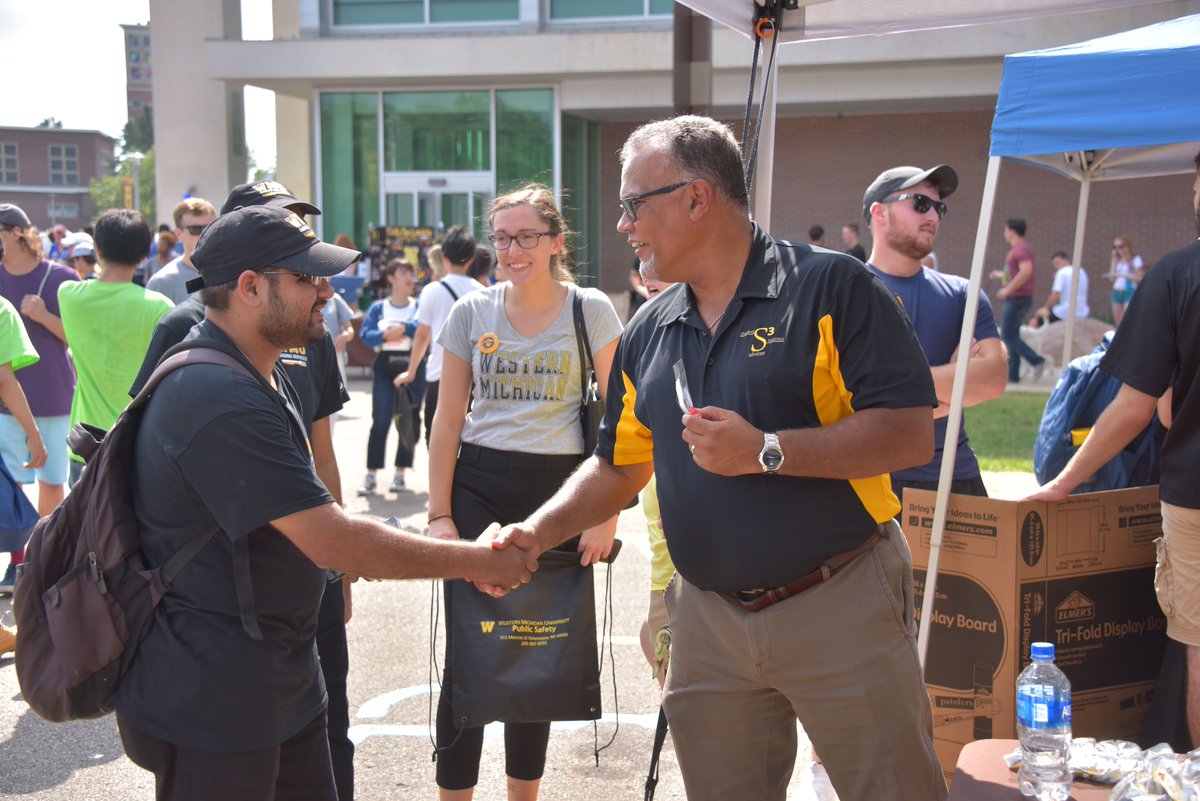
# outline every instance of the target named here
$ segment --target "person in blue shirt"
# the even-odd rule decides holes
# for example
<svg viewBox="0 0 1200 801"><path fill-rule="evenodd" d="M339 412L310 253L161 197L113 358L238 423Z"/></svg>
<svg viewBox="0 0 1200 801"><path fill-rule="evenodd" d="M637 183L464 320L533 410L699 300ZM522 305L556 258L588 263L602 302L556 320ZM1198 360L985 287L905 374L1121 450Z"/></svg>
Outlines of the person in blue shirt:
<svg viewBox="0 0 1200 801"><path fill-rule="evenodd" d="M398 389L393 382L396 376L409 370L412 353L412 337L416 333L419 301L412 296L415 271L409 262L397 258L390 261L385 268L386 279L391 287L389 296L373 303L366 313L360 335L366 344L376 349L377 355L373 365L372 408L372 426L369 434L367 453L367 472L357 494L363 496L375 494L377 486L376 472L384 467L388 433L392 426L398 390L412 393L414 410L418 408L425 392L424 359L413 368L419 372L412 384ZM402 436L398 443L394 462L395 470L390 490L398 493L406 490L405 470L413 466L412 445L417 437L415 433L407 446ZM409 419L400 423L419 433L419 419L414 412Z"/></svg>
<svg viewBox="0 0 1200 801"><path fill-rule="evenodd" d="M965 278L941 273L922 266L921 261L933 250L940 223L948 208L943 201L957 189L957 175L949 165L941 165L928 170L907 166L890 169L880 174L864 193L863 214L873 233L873 246L867 266L879 276L900 301L913 326L931 370L939 404L934 410L935 456L929 464L892 472L892 487L898 498L906 487L936 490L941 470L950 400L969 283ZM980 291L963 407L971 407L1002 395L1006 386L1007 360L988 298ZM980 496L987 495L976 457L970 446L965 430L961 427L953 453L955 465L951 492Z"/></svg>

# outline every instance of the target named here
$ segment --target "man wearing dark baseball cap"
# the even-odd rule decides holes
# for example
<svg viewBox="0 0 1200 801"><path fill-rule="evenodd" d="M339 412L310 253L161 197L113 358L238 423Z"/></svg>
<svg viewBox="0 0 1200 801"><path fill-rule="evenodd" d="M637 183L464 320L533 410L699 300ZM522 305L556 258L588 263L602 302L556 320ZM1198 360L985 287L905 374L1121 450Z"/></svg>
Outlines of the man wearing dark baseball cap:
<svg viewBox="0 0 1200 801"><path fill-rule="evenodd" d="M909 166L892 168L880 174L864 193L863 213L873 233L873 248L867 263L897 297L909 317L930 366L939 405L934 410L934 459L925 465L892 472L892 490L899 498L905 487L936 490L945 448L946 425L962 321L968 299L969 282L964 278L923 268L920 261L933 250L935 239L948 208L943 201L957 189L958 177L949 165L942 165L926 170ZM964 401L965 406L973 406L1004 393L1007 364L988 297L980 291L977 301L977 315ZM987 495L976 456L971 449L965 432L960 429L959 441L948 451L955 464L951 492L981 496Z"/></svg>
<svg viewBox="0 0 1200 801"><path fill-rule="evenodd" d="M10 203L4 203L0 205L0 226L4 226L8 228L16 228L27 229L31 227L32 223L24 211L20 207Z"/></svg>
<svg viewBox="0 0 1200 801"><path fill-rule="evenodd" d="M314 470L338 505L342 502L340 471L332 438L332 416L350 400L338 366L336 348L328 330L319 338L302 346L289 348L281 353L277 366L287 375L296 394L300 416L309 437ZM334 573L321 600L316 637L317 649L328 698L328 737L339 801L354 801L353 746L348 734L349 722L347 683L349 664L345 627L351 605L351 583ZM205 310L198 293L193 293L158 322L130 395L136 395L168 349L190 336L193 328L205 320ZM233 189L223 208L224 215L244 207L264 206L300 213L315 206L296 200L281 184L247 184Z"/></svg>
<svg viewBox="0 0 1200 801"><path fill-rule="evenodd" d="M238 185L231 192L220 211L222 215L239 208L263 205L288 209L302 216L309 215L321 215L320 209L310 203L299 201L287 187L276 181L262 181Z"/></svg>
<svg viewBox="0 0 1200 801"><path fill-rule="evenodd" d="M231 797L338 799L326 733L326 700L314 638L328 569L377 578L459 578L512 588L528 581L538 562L517 548L494 549L489 542L429 540L343 511L314 471L307 436L298 421L294 387L277 363L283 350L305 346L324 330L319 311L333 290L325 279L358 260L359 252L322 243L299 217L283 209L261 206L231 211L208 227L193 253L203 281L206 320L193 328L192 339L221 344L251 372L248 376L222 365L190 364L169 375L149 398L137 433L133 469L134 503L147 562L158 565L206 531L215 533L177 576L156 610L156 619L117 695L117 719L126 755L156 776L157 797L183 801Z"/></svg>

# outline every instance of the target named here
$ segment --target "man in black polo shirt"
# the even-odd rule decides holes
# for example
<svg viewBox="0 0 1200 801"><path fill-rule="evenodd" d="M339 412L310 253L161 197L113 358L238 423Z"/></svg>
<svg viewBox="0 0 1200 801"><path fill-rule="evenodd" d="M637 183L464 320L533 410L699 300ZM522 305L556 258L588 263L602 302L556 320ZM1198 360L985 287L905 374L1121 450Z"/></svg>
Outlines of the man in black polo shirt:
<svg viewBox="0 0 1200 801"><path fill-rule="evenodd" d="M313 641L328 568L376 578L466 577L512 588L527 580L536 563L523 551L497 551L472 543L431 540L398 531L369 518L346 515L316 475L294 388L278 363L281 351L308 343L325 333L321 309L333 292L326 279L359 260L360 253L320 242L300 217L284 209L260 206L222 214L203 234L193 256L200 270L207 316L195 338L233 345L250 376L219 365L187 365L166 377L148 401L137 434L134 464L134 504L147 561L158 565L204 531L214 535L175 579L117 696L118 725L127 756L155 775L159 800L337 801L326 732L326 698Z"/></svg>
<svg viewBox="0 0 1200 801"><path fill-rule="evenodd" d="M1033 495L1033 499L1061 500L1119 452L1149 424L1159 398L1170 390L1171 423L1163 447L1160 469L1160 495L1163 527L1155 583L1158 599L1166 617L1168 637L1187 646L1188 682L1187 724L1193 745L1200 745L1200 346L1200 239L1162 258L1144 277L1099 367L1123 382L1120 391L1096 422L1083 445L1059 475ZM1194 209L1198 234L1200 230L1200 152L1195 156Z"/></svg>
<svg viewBox="0 0 1200 801"><path fill-rule="evenodd" d="M622 151L621 231L652 278L678 283L640 313L620 338L608 388L606 415L597 452L530 521L498 531L495 544L544 549L618 511L655 472L665 539L679 573L666 594L672 621L672 659L664 701L689 800L784 799L796 756L799 716L842 801L937 801L947 792L932 745L932 718L916 651L911 563L906 542L892 518L899 509L887 473L931 459L933 438L931 408L937 405L930 372L909 323L892 294L863 265L847 255L774 240L750 221L740 149L728 127L707 118L689 116L645 125L631 134Z"/></svg>
<svg viewBox="0 0 1200 801"><path fill-rule="evenodd" d="M308 435L316 473L337 504L342 504L340 472L332 440L331 417L350 400L337 364L337 354L331 333L327 330L320 339L281 352L279 365L289 378L298 400L298 410ZM327 729L334 773L340 801L354 801L354 743L350 740L347 686L349 663L346 627L352 607L350 582L333 573L322 599L316 642L328 698ZM160 359L171 347L192 336L206 315L198 293L193 293L158 321L129 395L135 396L152 374ZM235 186L219 212L223 215L240 208L263 205L289 210L301 216L322 214L319 208L296 198L288 188L275 180Z"/></svg>

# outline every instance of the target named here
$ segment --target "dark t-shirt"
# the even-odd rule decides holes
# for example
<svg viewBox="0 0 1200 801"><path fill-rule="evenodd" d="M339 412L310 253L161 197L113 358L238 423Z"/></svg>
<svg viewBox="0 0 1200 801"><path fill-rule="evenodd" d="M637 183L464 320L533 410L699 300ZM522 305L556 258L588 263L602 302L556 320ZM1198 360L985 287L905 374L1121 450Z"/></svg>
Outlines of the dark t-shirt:
<svg viewBox="0 0 1200 801"><path fill-rule="evenodd" d="M1004 271L1006 275L1005 284L1018 274L1020 263L1027 261L1031 263L1031 270L1028 280L1010 294L1011 298L1033 296L1036 272L1036 264L1031 246L1024 242L1012 248L1006 259Z"/></svg>
<svg viewBox="0 0 1200 801"><path fill-rule="evenodd" d="M1167 433L1161 457L1160 499L1165 502L1192 509L1200 509L1200 483L1197 479L1197 466L1200 462L1200 346L1200 245L1199 240L1164 257L1146 274L1126 311L1112 343L1100 364L1101 368L1138 391L1157 397L1172 387L1172 425Z"/></svg>
<svg viewBox="0 0 1200 801"><path fill-rule="evenodd" d="M76 379L68 354L67 345L46 327L22 315L21 319L40 358L38 362L17 372L16 376L25 394L32 413L36 416L63 416L70 415ZM0 265L0 293L19 311L25 295L40 295L51 314L61 317L58 301L58 290L63 283L80 280L78 274L71 268L44 259L30 273L16 276ZM1 413L11 414L6 407Z"/></svg>
<svg viewBox="0 0 1200 801"><path fill-rule="evenodd" d="M699 469L681 437L683 412L676 398L674 365L682 360L694 405L732 409L757 428L768 432L830 425L867 408L933 407L937 402L929 369L910 324L892 293L862 265L844 254L773 240L758 228L737 291L713 337L709 335L686 284L675 284L640 310L622 335L612 365L597 455L618 466L654 462L663 527L672 559L682 576L702 589L724 592L787 584L817 568L824 559L857 546L901 509L886 473L853 481L758 474L724 477ZM785 453L785 459L803 461L805 453Z"/></svg>
<svg viewBox="0 0 1200 801"><path fill-rule="evenodd" d="M861 244L856 244L850 248L845 252L862 262L866 263L867 255L865 250Z"/></svg>
<svg viewBox="0 0 1200 801"><path fill-rule="evenodd" d="M933 367L948 364L959 343L969 284L965 278L937 272L924 267L913 277L887 275L868 263L869 268L893 291L912 323L928 363ZM935 457L929 464L894 472L894 478L909 481L938 481L940 474L948 421L948 417L934 419ZM977 478L980 474L979 462L970 446L964 426L960 426L953 479ZM978 341L999 337L990 303L984 293L979 292L974 337Z"/></svg>
<svg viewBox="0 0 1200 801"><path fill-rule="evenodd" d="M326 417L340 410L350 399L337 365L337 355L331 334L327 331L323 338L303 348L293 348L280 355L279 364L284 367L299 399L301 417L310 432L312 422ZM166 351L190 336L194 326L205 320L204 307L194 294L162 317L153 331L144 361L130 391L131 398L143 386Z"/></svg>
<svg viewBox="0 0 1200 801"><path fill-rule="evenodd" d="M325 697L314 641L318 611L327 575L269 523L287 515L329 503L333 500L313 471L306 442L280 406L256 380L219 365L192 365L174 372L162 382L146 406L135 446L134 500L147 561L161 565L195 534L215 528L216 535L176 578L157 611L154 624L117 696L117 710L138 728L180 746L217 751L245 751L280 743L310 723L324 709ZM264 640L252 640L243 629L234 578L234 549L239 540L248 548L254 609ZM214 324L206 322L196 328L200 337L230 341ZM277 365L276 380L281 390L290 387ZM286 392L278 396L295 408L297 401Z"/></svg>

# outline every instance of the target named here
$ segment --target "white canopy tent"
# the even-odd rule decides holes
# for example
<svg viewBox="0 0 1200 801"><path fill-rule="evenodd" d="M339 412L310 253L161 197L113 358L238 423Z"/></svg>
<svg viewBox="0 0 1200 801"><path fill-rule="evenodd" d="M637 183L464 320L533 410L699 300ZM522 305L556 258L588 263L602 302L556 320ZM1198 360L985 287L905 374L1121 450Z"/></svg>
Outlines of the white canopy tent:
<svg viewBox="0 0 1200 801"><path fill-rule="evenodd" d="M1192 141L1200 130L1200 101L1192 100L1189 87L1200 85L1200 29L1192 16L1075 45L1006 57L967 296L978 297L1001 160L1009 157L1055 170L1082 183L1073 261L1079 269L1090 181L1188 172L1199 143ZM676 0L682 4L753 39L761 5L799 6L781 13L778 44L965 26L1076 13L1150 3L1097 0L983 0L965 5L957 0L926 0L922 2L866 0ZM768 72L760 136L761 153L752 201L756 220L769 231L775 118L776 67ZM922 664L926 655L942 538L954 460L944 460L939 482L918 641ZM945 441L958 441L967 367L976 308L969 304L964 317ZM1064 355L1070 353L1072 324L1068 324ZM1077 294L1072 290L1069 317L1073 323ZM1191 105L1186 117L1178 105Z"/></svg>

